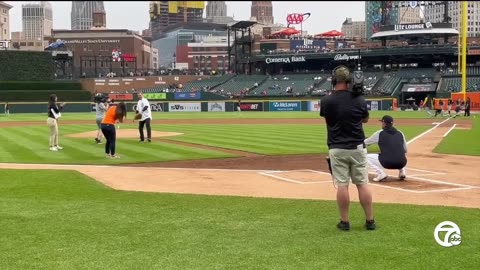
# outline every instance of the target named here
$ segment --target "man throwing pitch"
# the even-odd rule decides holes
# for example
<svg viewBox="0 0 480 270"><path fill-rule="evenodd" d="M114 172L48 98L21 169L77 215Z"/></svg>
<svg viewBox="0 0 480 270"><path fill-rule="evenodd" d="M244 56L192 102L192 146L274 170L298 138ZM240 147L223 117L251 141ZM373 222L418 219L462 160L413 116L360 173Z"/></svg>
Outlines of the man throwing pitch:
<svg viewBox="0 0 480 270"><path fill-rule="evenodd" d="M140 142L144 142L144 126L146 126L147 132L147 141L151 143L151 127L150 123L152 118L151 110L149 102L143 95L143 91L138 91L137 94L139 99L137 105L136 113L138 114L141 113L141 118L139 122L139 124Z"/></svg>
<svg viewBox="0 0 480 270"><path fill-rule="evenodd" d="M350 72L348 68L344 66L340 66L335 68L332 74L332 83L334 90L332 94L321 99L320 116L324 117L326 121L328 136L329 157L332 175L337 186L337 203L339 208L341 220L337 225L338 229L346 231L350 229L349 216L349 207L350 199L348 190L350 179L357 188L360 202L366 217L366 221L365 228L373 231L376 227L373 215L372 195L368 185L368 178L367 161L366 157L367 151L364 143L365 137L362 124L368 122L369 116L366 102L362 96L356 95L349 91L351 80Z"/></svg>
<svg viewBox="0 0 480 270"><path fill-rule="evenodd" d="M369 166L378 174L372 181L385 181L388 177L383 168L399 170L399 179L403 181L406 177L405 167L407 163L406 152L407 154L407 145L404 134L393 126L393 117L386 115L381 119L382 125L382 129L376 132L364 141L366 145L378 144L380 149L380 154L368 154L367 159Z"/></svg>

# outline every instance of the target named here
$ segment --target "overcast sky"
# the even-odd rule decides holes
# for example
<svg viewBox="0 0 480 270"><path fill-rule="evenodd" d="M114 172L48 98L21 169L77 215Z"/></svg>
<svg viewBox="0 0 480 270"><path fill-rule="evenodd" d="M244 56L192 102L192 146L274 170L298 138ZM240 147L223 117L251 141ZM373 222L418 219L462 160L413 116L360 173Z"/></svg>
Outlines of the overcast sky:
<svg viewBox="0 0 480 270"><path fill-rule="evenodd" d="M273 1L273 8L274 18L276 23L281 23L286 25L286 16L290 13L311 13L311 17L304 23L303 28L311 34L316 34L334 29L339 31L342 23L346 17L350 17L354 20L364 20L365 14L365 1L355 1L321 2L317 1L313 2L292 1L284 2ZM111 29L126 29L139 31L148 28L149 20L149 1L129 1L125 2L109 1L104 1L107 15L107 27ZM70 29L70 24L71 1L51 2L53 10L53 25L54 29ZM237 20L248 20L250 17L250 11L251 1L235 2L226 1L227 5L227 14L234 17ZM28 1L4 1L14 7L10 11L11 31L22 31L21 10L21 5Z"/></svg>

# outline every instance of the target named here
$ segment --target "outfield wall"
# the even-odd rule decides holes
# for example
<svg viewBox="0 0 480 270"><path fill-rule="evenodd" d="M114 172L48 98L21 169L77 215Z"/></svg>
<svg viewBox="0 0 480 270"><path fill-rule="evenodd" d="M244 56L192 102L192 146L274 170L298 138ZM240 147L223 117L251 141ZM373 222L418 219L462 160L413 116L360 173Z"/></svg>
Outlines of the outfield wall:
<svg viewBox="0 0 480 270"><path fill-rule="evenodd" d="M236 107L237 101L233 100L220 100L216 101L150 101L152 111L173 112L232 112L236 111ZM241 111L274 112L313 111L318 112L320 107L319 100L284 100L280 101L276 100L249 100L241 103ZM19 103L10 103L10 113L47 113L47 103L42 102L32 103ZM396 100L392 98L388 99L367 99L367 105L369 110L376 111L380 110L384 111L391 110L396 108ZM88 102L73 102L66 105L63 112L95 112L95 104ZM127 102L126 103L129 111L134 111L136 106L136 102ZM0 113L4 113L4 104L0 103Z"/></svg>

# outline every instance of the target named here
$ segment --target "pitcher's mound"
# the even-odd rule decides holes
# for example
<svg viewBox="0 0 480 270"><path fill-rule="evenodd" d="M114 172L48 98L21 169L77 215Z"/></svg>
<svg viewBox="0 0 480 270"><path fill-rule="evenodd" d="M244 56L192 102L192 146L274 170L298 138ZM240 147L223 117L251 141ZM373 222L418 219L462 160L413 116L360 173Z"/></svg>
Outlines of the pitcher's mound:
<svg viewBox="0 0 480 270"><path fill-rule="evenodd" d="M119 128L121 129L116 129L116 134L117 138L139 138L139 131L135 129L123 129ZM90 132L86 132L73 134L66 135L67 137L78 138L95 138L97 134L97 131L88 131ZM183 135L183 133L155 131L152 130L152 138L159 137L165 137ZM145 136L147 135L145 129L144 132Z"/></svg>

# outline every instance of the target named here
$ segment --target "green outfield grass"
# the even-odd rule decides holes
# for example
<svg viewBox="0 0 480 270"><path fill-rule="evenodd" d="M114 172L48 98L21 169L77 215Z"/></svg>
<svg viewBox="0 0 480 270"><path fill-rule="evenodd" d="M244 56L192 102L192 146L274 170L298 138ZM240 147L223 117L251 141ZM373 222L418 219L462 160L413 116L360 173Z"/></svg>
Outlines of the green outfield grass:
<svg viewBox="0 0 480 270"><path fill-rule="evenodd" d="M159 142L154 140L151 144L139 144L137 139L117 139L117 152L122 159L105 159L104 145L94 144L93 138L69 138L65 135L97 130L95 125L60 125L60 145L65 148L58 152L51 152L48 148L48 137L49 131L46 125L42 126L16 127L2 128L0 135L0 162L33 163L88 164L111 164L198 159L234 157L232 155L221 152L202 150L197 148L180 146L170 143ZM289 154L327 153L325 125L233 125L154 125L153 130L167 131L185 133L181 136L169 137L170 140L174 140L270 155ZM412 138L426 130L429 126L417 127L401 127L408 139ZM381 127L366 126L366 134L370 135ZM120 129L137 129L137 125L122 125ZM372 151L378 148L372 147Z"/></svg>
<svg viewBox="0 0 480 270"><path fill-rule="evenodd" d="M447 137L443 139L441 143L434 149L434 152L439 153L462 155L480 156L480 119L477 114L473 119L473 124L472 129L468 130L457 130L455 129L450 132Z"/></svg>
<svg viewBox="0 0 480 270"><path fill-rule="evenodd" d="M128 163L140 163L147 162L181 160L232 157L232 155L218 152L158 142L147 144L139 144L137 139L121 139L117 140L117 146L116 150L122 159L105 159L104 145L98 145L94 143L93 138L68 138L64 135L96 130L96 126L67 125L60 128L61 135L58 143L65 148L55 153L48 150L48 137L49 131L46 126L39 126L4 128L0 134L0 162L37 163L84 164L105 164ZM120 128L128 128L128 126L123 126Z"/></svg>
<svg viewBox="0 0 480 270"><path fill-rule="evenodd" d="M339 231L335 226L338 221L336 202L326 201L294 200L184 195L114 191L79 173L64 171L1 170L0 175L0 241L0 269L7 269L252 269L476 269L480 263L478 244L480 240L479 210L444 207L420 207L411 205L375 204L378 230L366 231L363 227L364 218L357 203L352 204L351 220L352 228L349 232ZM462 245L450 248L441 247L434 241L433 232L436 224L448 220L458 223L462 233Z"/></svg>
<svg viewBox="0 0 480 270"><path fill-rule="evenodd" d="M186 113L169 113L153 112L153 119L235 119L239 118L254 119L283 118L313 118L311 119L320 118L318 112L242 112L240 115L236 112L220 112ZM427 114L424 112L381 111L380 111L370 111L371 118L378 119L386 114L390 115L396 119L418 119L427 118ZM0 121L45 121L46 117L46 113L39 113L35 114L11 114L10 117L6 117L2 114L0 117ZM95 113L69 113L67 112L62 114L62 120L90 120L95 118ZM130 113L129 118L132 119L134 113Z"/></svg>
<svg viewBox="0 0 480 270"><path fill-rule="evenodd" d="M219 147L222 147L268 155L291 154L295 154L328 153L326 144L327 136L326 128L324 124L318 125L254 125L250 126L242 125L179 125L171 126L163 125L155 126L154 129L168 131L185 133L181 136L170 137L169 139L173 140ZM427 130L430 126L402 126L401 128L408 140ZM368 137L382 127L369 126L365 126L365 132ZM375 152L379 148L375 146L368 149Z"/></svg>

